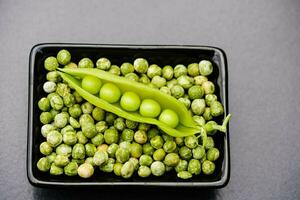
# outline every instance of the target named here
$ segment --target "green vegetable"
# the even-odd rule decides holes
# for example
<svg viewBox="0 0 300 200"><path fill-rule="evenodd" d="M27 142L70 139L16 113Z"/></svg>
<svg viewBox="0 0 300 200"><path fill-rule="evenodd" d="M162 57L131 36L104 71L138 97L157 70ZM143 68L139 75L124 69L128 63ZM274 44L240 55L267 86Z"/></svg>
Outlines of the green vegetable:
<svg viewBox="0 0 300 200"><path fill-rule="evenodd" d="M109 59L105 58L99 58L96 62L96 67L102 70L108 71L107 70L111 67L111 63Z"/></svg>
<svg viewBox="0 0 300 200"><path fill-rule="evenodd" d="M129 142L133 141L134 135L134 131L130 129L125 129L122 131L121 138L123 141L127 141Z"/></svg>
<svg viewBox="0 0 300 200"><path fill-rule="evenodd" d="M196 99L192 101L191 105L191 109L194 114L199 115L203 114L206 105L205 104L205 100L203 99Z"/></svg>
<svg viewBox="0 0 300 200"><path fill-rule="evenodd" d="M174 85L170 90L173 97L178 98L182 97L184 94L184 90L182 86L178 85Z"/></svg>
<svg viewBox="0 0 300 200"><path fill-rule="evenodd" d="M65 166L70 162L68 157L64 155L57 155L54 160L54 164L59 167L63 167Z"/></svg>
<svg viewBox="0 0 300 200"><path fill-rule="evenodd" d="M70 62L71 58L71 55L69 51L64 49L63 49L59 51L57 55L57 59L58 63L62 65L66 65Z"/></svg>
<svg viewBox="0 0 300 200"><path fill-rule="evenodd" d="M78 68L93 68L94 66L94 64L92 60L88 58L84 58L80 60L78 64Z"/></svg>
<svg viewBox="0 0 300 200"><path fill-rule="evenodd" d="M118 106L114 106L110 104L107 104L100 99L87 93L81 88L77 85L76 81L77 80L66 74L61 73L61 75L64 79L66 81L85 98L88 98L89 101L98 106L110 112L112 111L122 117L135 121L153 124L157 125L164 131L174 136L178 136L193 135L197 130L195 126L194 122L190 114L183 105L177 102L173 104L174 99L167 102L163 101L159 101L163 109L166 102L170 107L170 104L175 107L173 108L182 114L179 116L180 122L183 124L173 129L160 123L154 119L149 119L138 117L123 111ZM83 69L79 69L82 72L78 72L78 69L65 69L60 70L70 73L74 75L83 75L83 74L87 75L93 72L94 75L98 77L100 76L104 79L108 78L108 80L112 80L118 82L122 87L126 85L136 89L141 87L145 87L144 85L136 83L129 82L126 80L121 79L121 77L106 77L105 72L99 70L93 71L90 68L89 70ZM171 97L156 90L154 90L156 94L154 98L161 97L167 100ZM145 97L151 89L146 87L147 93L143 93L143 97ZM189 127L182 126L184 123L189 124ZM184 116L188 116L185 119ZM138 91L143 91L142 89Z"/></svg>
<svg viewBox="0 0 300 200"><path fill-rule="evenodd" d="M185 89L189 89L194 83L194 79L186 75L181 75L183 76L178 77L177 81L179 82L177 83Z"/></svg>
<svg viewBox="0 0 300 200"><path fill-rule="evenodd" d="M108 72L118 76L121 74L120 69L117 65L112 65Z"/></svg>
<svg viewBox="0 0 300 200"><path fill-rule="evenodd" d="M165 172L165 165L160 161L156 161L152 163L150 169L151 167L151 171L154 176L162 176Z"/></svg>
<svg viewBox="0 0 300 200"><path fill-rule="evenodd" d="M143 166L150 166L152 164L153 160L151 156L147 155L141 155L139 159L139 164Z"/></svg>
<svg viewBox="0 0 300 200"><path fill-rule="evenodd" d="M159 117L159 121L160 121L165 124L172 128L178 127L177 126L179 122L178 116L174 111L169 109L166 109L162 111Z"/></svg>
<svg viewBox="0 0 300 200"><path fill-rule="evenodd" d="M176 141L170 140L169 140L165 142L163 146L164 151L168 153L170 153L174 152L177 146L175 142Z"/></svg>
<svg viewBox="0 0 300 200"><path fill-rule="evenodd" d="M110 144L117 143L119 139L119 136L117 130L113 129L107 129L104 133L104 139L107 144Z"/></svg>
<svg viewBox="0 0 300 200"><path fill-rule="evenodd" d="M52 56L48 57L47 57L44 62L44 66L46 70L51 71L52 71L56 70L59 66L59 64L56 58Z"/></svg>
<svg viewBox="0 0 300 200"><path fill-rule="evenodd" d="M113 171L113 169L115 161L113 158L108 158L107 162L99 167L100 170L104 172L109 173Z"/></svg>
<svg viewBox="0 0 300 200"><path fill-rule="evenodd" d="M155 87L160 88L166 85L166 79L162 77L158 76L154 76L151 81L151 82Z"/></svg>
<svg viewBox="0 0 300 200"><path fill-rule="evenodd" d="M173 78L174 72L172 67L168 65L167 65L163 67L162 72L162 76L167 80L171 80Z"/></svg>
<svg viewBox="0 0 300 200"><path fill-rule="evenodd" d="M114 143L110 145L109 144L107 151L109 157L114 158L115 158L116 151L118 150L119 146L118 144Z"/></svg>
<svg viewBox="0 0 300 200"><path fill-rule="evenodd" d="M158 149L154 151L153 155L153 159L157 161L162 161L165 157L166 154L164 150L162 149Z"/></svg>
<svg viewBox="0 0 300 200"><path fill-rule="evenodd" d="M180 64L179 64L175 66L174 70L174 74L175 78L177 78L183 75L187 75L187 69L184 65Z"/></svg>
<svg viewBox="0 0 300 200"><path fill-rule="evenodd" d="M78 175L83 178L88 178L92 176L94 172L94 169L92 165L88 163L84 163L79 166L77 172L78 170Z"/></svg>
<svg viewBox="0 0 300 200"><path fill-rule="evenodd" d="M130 151L127 149L123 148L119 148L116 152L115 155L118 162L123 163L124 163L129 160L130 156Z"/></svg>
<svg viewBox="0 0 300 200"><path fill-rule="evenodd" d="M204 93L204 91L202 87L197 85L193 85L195 86L190 87L188 91L189 98L192 100L197 99L203 98L202 97Z"/></svg>
<svg viewBox="0 0 300 200"><path fill-rule="evenodd" d="M56 71L51 71L47 73L46 78L48 81L56 83L61 81L61 78L58 72Z"/></svg>
<svg viewBox="0 0 300 200"><path fill-rule="evenodd" d="M223 105L218 101L213 101L212 103L211 101L210 110L211 114L214 118L215 117L222 115L224 112Z"/></svg>
<svg viewBox="0 0 300 200"><path fill-rule="evenodd" d="M71 155L72 151L72 147L66 144L60 144L60 145L56 147L56 155L63 155L69 157Z"/></svg>
<svg viewBox="0 0 300 200"><path fill-rule="evenodd" d="M47 124L51 123L51 122L53 119L52 114L49 112L42 112L40 116L40 122L43 124Z"/></svg>
<svg viewBox="0 0 300 200"><path fill-rule="evenodd" d="M202 170L205 175L210 175L214 172L215 168L215 164L212 162L208 160L205 160L202 164Z"/></svg>
<svg viewBox="0 0 300 200"><path fill-rule="evenodd" d="M201 159L205 156L205 148L202 146L200 145L196 147L197 148L192 149L193 158L196 159L200 160Z"/></svg>
<svg viewBox="0 0 300 200"><path fill-rule="evenodd" d="M206 76L210 75L213 71L213 66L211 62L207 60L203 60L199 62L199 70L201 75Z"/></svg>
<svg viewBox="0 0 300 200"><path fill-rule="evenodd" d="M147 141L147 136L146 132L142 130L139 130L134 133L134 138L135 142L139 143L140 144L145 144Z"/></svg>
<svg viewBox="0 0 300 200"><path fill-rule="evenodd" d="M115 163L113 169L115 175L120 176L121 176L121 171L123 164L121 163Z"/></svg>
<svg viewBox="0 0 300 200"><path fill-rule="evenodd" d="M191 149L187 148L189 147L184 146L179 149L179 154L181 158L185 160L189 160L192 156L192 152Z"/></svg>
<svg viewBox="0 0 300 200"><path fill-rule="evenodd" d="M207 160L212 161L216 161L219 157L220 153L218 149L216 148L210 148L207 152Z"/></svg>
<svg viewBox="0 0 300 200"><path fill-rule="evenodd" d="M188 172L190 172L192 174L199 175L201 172L201 164L199 160L195 159L191 159L189 162L188 167Z"/></svg>
<svg viewBox="0 0 300 200"><path fill-rule="evenodd" d="M189 136L185 137L184 141L186 146L190 148L191 149L193 149L197 147L198 145L198 139L197 137L193 135L194 136Z"/></svg>
<svg viewBox="0 0 300 200"><path fill-rule="evenodd" d="M84 159L85 157L85 148L83 144L78 143L76 144L75 144L72 150L72 157L75 159Z"/></svg>
<svg viewBox="0 0 300 200"><path fill-rule="evenodd" d="M57 166L53 163L52 162L50 169L50 174L53 175L59 175L63 174L64 170L63 168Z"/></svg>
<svg viewBox="0 0 300 200"><path fill-rule="evenodd" d="M108 102L109 103L113 103L118 102L121 96L121 92L119 88L114 84L110 83L105 83L102 87L100 91L100 98Z"/></svg>
<svg viewBox="0 0 300 200"><path fill-rule="evenodd" d="M147 76L150 78L152 78L156 76L161 76L162 72L162 70L158 65L154 64L150 65L147 72Z"/></svg>
<svg viewBox="0 0 300 200"><path fill-rule="evenodd" d="M164 159L164 164L167 166L176 167L179 162L180 162L180 158L179 158L178 154L174 153L170 153L166 155Z"/></svg>
<svg viewBox="0 0 300 200"><path fill-rule="evenodd" d="M126 125L125 124L125 120L122 118L117 118L114 122L114 127L119 131L123 131L125 129Z"/></svg>
<svg viewBox="0 0 300 200"><path fill-rule="evenodd" d="M48 142L45 142L41 143L39 148L41 153L44 155L48 155L52 153L53 149L49 143Z"/></svg>
<svg viewBox="0 0 300 200"><path fill-rule="evenodd" d="M88 138L94 138L92 137L96 136L97 132L96 127L93 123L90 122L82 125L81 124L82 131L84 135Z"/></svg>
<svg viewBox="0 0 300 200"><path fill-rule="evenodd" d="M133 63L135 71L142 74L147 72L148 68L148 64L149 65L146 59L142 58L138 58L134 60L134 65Z"/></svg>
<svg viewBox="0 0 300 200"><path fill-rule="evenodd" d="M210 81L206 81L202 83L202 87L204 91L205 94L213 94L215 90L215 88L214 84Z"/></svg>
<svg viewBox="0 0 300 200"><path fill-rule="evenodd" d="M133 174L135 169L134 168L134 164L132 162L128 161L124 163L121 169L121 175L122 177L128 179L126 178L130 178Z"/></svg>
<svg viewBox="0 0 300 200"><path fill-rule="evenodd" d="M140 110L139 111L142 116L147 117L153 118L157 117L160 113L161 112L161 108L159 104L159 103L154 100L150 99L144 99L141 104L140 106Z"/></svg>
<svg viewBox="0 0 300 200"><path fill-rule="evenodd" d="M133 73L134 72L134 68L132 64L130 63L126 63L128 62L124 63L123 63L120 68L122 75L125 76L126 74Z"/></svg>
<svg viewBox="0 0 300 200"><path fill-rule="evenodd" d="M108 158L108 153L105 151L96 151L93 158L93 161L96 166L100 166L105 163L107 162Z"/></svg>
<svg viewBox="0 0 300 200"><path fill-rule="evenodd" d="M59 145L62 141L62 137L61 132L60 134L57 130L54 130L50 131L47 135L47 142L53 147L55 147Z"/></svg>
<svg viewBox="0 0 300 200"><path fill-rule="evenodd" d="M100 79L94 76L85 76L82 80L81 85L83 89L91 93L92 94L97 94L99 92L102 85L102 83Z"/></svg>
<svg viewBox="0 0 300 200"><path fill-rule="evenodd" d="M132 92L128 91L130 92L125 92L122 96L120 102L121 107L125 110L128 111L137 111L139 109L141 102L140 98L136 93Z"/></svg>
<svg viewBox="0 0 300 200"><path fill-rule="evenodd" d="M143 145L143 152L145 155L149 155L152 156L155 150L151 145L150 143L147 143Z"/></svg>
<svg viewBox="0 0 300 200"><path fill-rule="evenodd" d="M217 96L214 94L209 94L205 95L205 101L207 106L211 106L211 103L215 101L217 101Z"/></svg>
<svg viewBox="0 0 300 200"><path fill-rule="evenodd" d="M188 162L185 160L180 160L176 167L175 166L175 171L178 173L182 171L186 171L188 167Z"/></svg>
<svg viewBox="0 0 300 200"><path fill-rule="evenodd" d="M73 161L71 162L67 165L64 167L64 173L68 176L73 176L77 175L78 171L78 164L75 162Z"/></svg>
<svg viewBox="0 0 300 200"><path fill-rule="evenodd" d="M197 63L193 63L189 64L187 69L188 75L192 76L193 77L198 76L199 74L199 64Z"/></svg>
<svg viewBox="0 0 300 200"><path fill-rule="evenodd" d="M178 173L177 172L177 177L183 179L187 179L192 178L192 174L190 172L186 171L182 171Z"/></svg>
<svg viewBox="0 0 300 200"><path fill-rule="evenodd" d="M40 171L44 172L49 171L49 170L51 166L50 162L49 162L48 158L44 157L42 157L42 159L41 157L37 163L37 167Z"/></svg>
<svg viewBox="0 0 300 200"><path fill-rule="evenodd" d="M133 142L130 147L130 151L131 157L135 158L139 158L142 154L143 149L141 145L137 143Z"/></svg>
<svg viewBox="0 0 300 200"><path fill-rule="evenodd" d="M151 174L151 169L147 166L140 166L138 170L138 175L141 177L145 178L150 176Z"/></svg>
<svg viewBox="0 0 300 200"><path fill-rule="evenodd" d="M208 81L207 77L203 76L199 75L201 76L198 76L194 77L195 85L203 85L201 84L205 82Z"/></svg>
<svg viewBox="0 0 300 200"><path fill-rule="evenodd" d="M38 103L38 106L40 110L45 111L49 111L50 109L50 102L48 98L43 97L43 98L40 99Z"/></svg>

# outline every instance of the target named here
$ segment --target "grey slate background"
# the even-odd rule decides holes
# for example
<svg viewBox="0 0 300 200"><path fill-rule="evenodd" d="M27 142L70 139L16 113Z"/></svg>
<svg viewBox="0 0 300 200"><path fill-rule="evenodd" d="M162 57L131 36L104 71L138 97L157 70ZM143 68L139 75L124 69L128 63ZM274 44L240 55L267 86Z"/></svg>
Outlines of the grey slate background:
<svg viewBox="0 0 300 200"><path fill-rule="evenodd" d="M67 196L77 200L90 195L100 198L119 198L146 197L156 199L161 193L183 198L207 199L300 199L300 122L300 12L300 1L294 0L282 1L278 0L270 1L253 0L241 1L236 0L224 1L211 0L207 1L192 0L178 1L154 0L150 1L142 0L81 1L77 0L69 1L29 1L0 0L0 93L0 199L67 199ZM229 107L233 117L230 125L231 131L231 179L227 187L219 190L202 190L196 189L188 190L166 191L159 189L146 192L142 190L120 191L95 189L85 190L54 190L33 188L29 183L26 176L26 161L28 62L29 51L33 45L42 42L67 42L129 44L176 44L209 45L221 47L227 53L229 69Z"/></svg>

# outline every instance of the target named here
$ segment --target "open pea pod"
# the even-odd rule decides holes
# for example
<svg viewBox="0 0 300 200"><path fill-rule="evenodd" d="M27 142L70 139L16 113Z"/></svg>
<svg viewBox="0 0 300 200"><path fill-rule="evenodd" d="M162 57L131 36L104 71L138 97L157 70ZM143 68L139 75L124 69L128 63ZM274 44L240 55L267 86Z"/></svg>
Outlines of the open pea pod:
<svg viewBox="0 0 300 200"><path fill-rule="evenodd" d="M146 98L152 99L158 102L163 109L170 109L178 113L179 120L181 124L187 127L191 127L196 128L196 124L193 119L191 114L184 105L175 98L160 91L154 88L149 87L141 83L131 81L123 77L117 76L99 69L91 68L67 68L63 69L58 69L64 72L75 77L80 77L82 78L88 75L94 76L98 78L103 82L108 82L113 83L118 86L123 93L127 91L131 91L137 93L141 99L148 99Z"/></svg>
<svg viewBox="0 0 300 200"><path fill-rule="evenodd" d="M183 137L199 133L205 137L206 135L204 128L198 126L188 127L180 123L176 128L172 128L166 125L158 120L153 118L149 118L141 116L138 112L130 112L124 111L118 103L111 104L90 93L86 91L82 88L79 80L70 75L65 73L59 72L63 80L70 84L68 85L77 91L79 95L92 104L105 110L113 113L119 116L136 122L152 124L157 126L163 131L169 135L176 137ZM80 70L82 72L92 71L89 73L84 74L80 73L79 74L79 69L76 73L72 70L59 69L64 72L73 71L72 75L81 77L84 75L95 75L94 73L101 70ZM100 75L96 77L101 78ZM113 75L109 74L111 78L111 76ZM205 143L204 141L203 139L203 143ZM106 79L101 79L104 80ZM119 87L119 82L118 85Z"/></svg>

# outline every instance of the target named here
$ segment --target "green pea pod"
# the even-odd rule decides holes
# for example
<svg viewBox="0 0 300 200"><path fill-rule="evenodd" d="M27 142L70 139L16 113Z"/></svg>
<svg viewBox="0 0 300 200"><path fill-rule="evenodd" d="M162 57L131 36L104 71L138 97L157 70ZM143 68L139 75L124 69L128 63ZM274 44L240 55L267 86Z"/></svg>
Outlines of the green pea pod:
<svg viewBox="0 0 300 200"><path fill-rule="evenodd" d="M162 109L168 108L175 111L179 114L179 119L180 123L186 127L196 128L196 124L187 108L175 98L162 92L161 91L147 86L141 83L131 81L123 77L117 76L102 70L90 68L89 69L85 68L78 68L76 69L67 68L63 69L59 69L59 70L71 75L75 77L80 77L82 78L88 75L95 76L99 78L103 83L108 82L116 84L120 89L123 93L129 90L136 93L143 99L147 99L147 98L155 100L161 105Z"/></svg>
<svg viewBox="0 0 300 200"><path fill-rule="evenodd" d="M88 92L81 88L81 86L80 81L76 79L72 76L65 73L59 72L62 78L65 81L69 84L69 86L76 90L78 94L92 104L105 110L109 112L111 112L121 117L134 121L142 123L144 123L156 125L163 131L168 134L174 137L183 137L196 134L197 133L201 132L201 127L196 126L192 127L188 127L183 125L184 124L179 124L176 128L172 128L157 120L158 119L142 117L138 112L130 112L124 111L118 103L111 104ZM82 76L82 73L73 73L75 77L76 76ZM70 71L65 69L61 71ZM95 70L92 71L96 72ZM111 73L110 76L112 76ZM88 71L90 70L85 70ZM99 71L101 70L96 70ZM87 75L89 74L84 74ZM191 125L193 124L192 122Z"/></svg>

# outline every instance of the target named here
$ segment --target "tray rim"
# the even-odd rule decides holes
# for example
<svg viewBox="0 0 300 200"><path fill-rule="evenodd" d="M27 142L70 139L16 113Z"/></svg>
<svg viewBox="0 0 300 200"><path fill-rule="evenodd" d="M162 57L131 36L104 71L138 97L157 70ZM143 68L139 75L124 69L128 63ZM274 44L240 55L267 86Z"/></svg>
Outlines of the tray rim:
<svg viewBox="0 0 300 200"><path fill-rule="evenodd" d="M223 162L224 168L223 173L220 180L215 181L197 182L156 182L135 182L131 181L121 182L67 182L45 181L40 180L33 175L32 167L33 139L33 94L34 86L33 82L34 72L34 62L37 51L41 48L50 47L69 47L100 48L120 48L127 49L125 48L136 49L189 49L210 50L214 51L220 55L220 66L224 73L222 77L222 88L219 90L223 90L224 110L225 114L229 113L228 104L228 75L227 60L225 52L220 47L197 45L165 45L135 44L103 44L81 43L40 43L33 46L30 51L29 58L28 102L28 112L27 135L27 165L26 163L27 171L27 177L29 181L33 186L44 187L53 187L76 186L76 187L83 186L83 187L90 186L149 186L154 187L158 186L171 187L190 187L213 188L220 188L224 187L228 184L230 177L230 167L229 124L228 127L227 133L224 137L224 158Z"/></svg>

